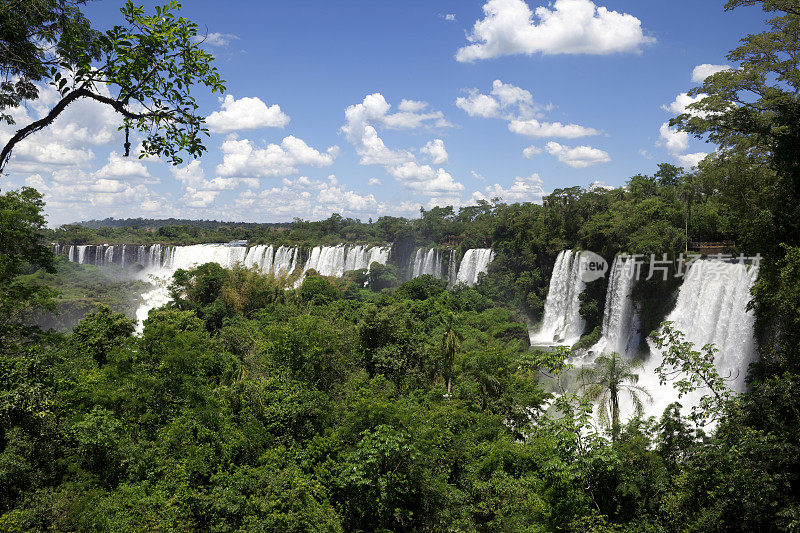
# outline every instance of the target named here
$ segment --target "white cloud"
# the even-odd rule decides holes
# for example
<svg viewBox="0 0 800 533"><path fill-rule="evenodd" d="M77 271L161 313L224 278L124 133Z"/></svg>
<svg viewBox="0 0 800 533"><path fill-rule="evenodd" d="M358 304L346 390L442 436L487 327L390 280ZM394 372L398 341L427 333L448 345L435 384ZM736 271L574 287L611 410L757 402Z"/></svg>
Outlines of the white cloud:
<svg viewBox="0 0 800 533"><path fill-rule="evenodd" d="M709 155L704 152L696 152L698 153L685 154L677 155L676 158L681 164L684 168L693 168L697 166L704 159Z"/></svg>
<svg viewBox="0 0 800 533"><path fill-rule="evenodd" d="M694 67L692 74L692 81L698 83L704 82L707 77L722 71L732 70L732 67L728 65L701 64Z"/></svg>
<svg viewBox="0 0 800 533"><path fill-rule="evenodd" d="M546 137L576 138L580 137L598 135L602 132L598 130L574 124L563 124L560 122L541 122L535 119L527 120L512 120L508 126L509 130L515 133L537 138Z"/></svg>
<svg viewBox="0 0 800 533"><path fill-rule="evenodd" d="M535 116L539 113L539 108L534 102L532 94L528 91L512 84L507 84L499 80L494 80L490 94L482 94L476 89L469 89L467 97L458 97L455 104L471 116L478 116L486 118L504 118L508 120L515 118L527 118Z"/></svg>
<svg viewBox="0 0 800 533"><path fill-rule="evenodd" d="M370 178L368 181L368 186L378 186L382 184L381 180L377 178Z"/></svg>
<svg viewBox="0 0 800 533"><path fill-rule="evenodd" d="M656 144L662 147L681 164L684 168L694 168L697 164L709 154L700 152L689 154L683 153L689 149L689 133L671 128L668 123L663 123L659 129L660 139Z"/></svg>
<svg viewBox="0 0 800 533"><path fill-rule="evenodd" d="M425 146L420 149L420 153L427 155L430 159L432 163L438 165L448 163L448 154L446 150L442 139L435 139L428 142Z"/></svg>
<svg viewBox="0 0 800 533"><path fill-rule="evenodd" d="M444 19L452 22L457 20L455 14L449 13L444 16Z"/></svg>
<svg viewBox="0 0 800 533"><path fill-rule="evenodd" d="M616 187L609 185L605 182L600 180L595 180L589 185L588 190L612 190Z"/></svg>
<svg viewBox="0 0 800 533"><path fill-rule="evenodd" d="M515 133L532 137L553 137L574 138L601 134L599 130L574 124L563 124L559 122L548 122L538 120L544 117L543 110L549 110L551 106L543 107L535 103L532 94L528 91L512 84L504 83L500 80L494 80L490 94L482 94L475 88L468 90L468 96L456 98L456 106L467 112L470 116L477 116L487 118L498 118L507 120L509 130Z"/></svg>
<svg viewBox="0 0 800 533"><path fill-rule="evenodd" d="M694 97L688 95L688 93L681 93L676 96L676 100L667 105L661 105L662 109L677 115L690 112L687 108L688 105L698 102L704 99L707 95L702 93ZM690 113L698 116L702 116L706 113L694 111Z"/></svg>
<svg viewBox="0 0 800 533"><path fill-rule="evenodd" d="M294 181L287 180L282 187L274 187L257 192L250 190L242 191L235 202L239 209L263 208L268 210L269 214L277 219L285 219L292 216L299 216L305 218L324 218L335 212L348 216L361 216L382 214L396 211L396 207L386 203L378 202L372 194L365 195L346 188L339 183L333 174L326 181L310 179L304 176Z"/></svg>
<svg viewBox="0 0 800 533"><path fill-rule="evenodd" d="M211 132L220 133L226 133L241 130L257 129L271 127L284 127L289 123L290 119L277 104L267 106L259 97L244 97L237 100L229 93L221 102L221 110L212 113L205 119Z"/></svg>
<svg viewBox="0 0 800 533"><path fill-rule="evenodd" d="M474 192L472 196L473 201L482 200L489 200L498 197L509 203L524 202L535 202L540 203L545 194L543 180L535 173L528 177L515 177L514 182L510 187L505 188L496 183L490 186L485 187L484 192L478 191Z"/></svg>
<svg viewBox="0 0 800 533"><path fill-rule="evenodd" d="M475 22L472 32L466 36L470 44L460 48L456 54L456 59L462 63L514 54L608 54L624 52L638 52L642 45L653 43L654 39L643 34L640 20L632 15L611 11L588 0L557 0L549 7L538 7L533 13L525 0L488 0L483 7L485 18Z"/></svg>
<svg viewBox="0 0 800 533"><path fill-rule="evenodd" d="M76 166L87 167L95 157L92 147L115 142L121 147L124 137L117 129L122 122L120 117L108 106L92 100L79 99L66 108L50 126L30 136L16 145L6 171L11 172L28 172L49 171L68 166ZM15 125L0 124L0 144L5 144L17 130L45 116L60 98L55 88L48 85L39 86L40 96L26 107L13 108L5 110L17 121ZM106 86L97 86L98 92L105 96L111 96Z"/></svg>
<svg viewBox="0 0 800 533"><path fill-rule="evenodd" d="M116 152L112 151L109 156L107 163L96 172L97 178L104 178L114 180L128 180L137 179L153 181L152 177L144 164L137 159L127 158L121 156Z"/></svg>
<svg viewBox="0 0 800 533"><path fill-rule="evenodd" d="M338 146L329 147L325 152L321 152L309 146L301 139L291 135L284 138L280 144L270 144L263 148L256 147L250 140L230 138L224 141L221 147L223 155L223 162L217 166L217 175L224 177L253 178L278 177L287 176L298 173L300 166L308 166L321 167L331 165L338 154Z"/></svg>
<svg viewBox="0 0 800 533"><path fill-rule="evenodd" d="M530 159L539 154L543 152L542 148L532 145L523 149L523 157L526 159Z"/></svg>
<svg viewBox="0 0 800 533"><path fill-rule="evenodd" d="M240 39L239 37L233 34L212 32L207 34L206 36L199 35L194 37L192 40L197 43L203 43L209 46L218 47L223 47L228 45L231 41Z"/></svg>
<svg viewBox="0 0 800 533"><path fill-rule="evenodd" d="M40 191L45 191L49 189L44 180L40 174L33 174L25 179L25 186L32 187Z"/></svg>
<svg viewBox="0 0 800 533"><path fill-rule="evenodd" d="M669 153L674 155L688 150L689 136L687 132L681 131L676 129L670 128L668 123L662 123L662 124L659 130L660 138L659 144L665 148Z"/></svg>
<svg viewBox="0 0 800 533"><path fill-rule="evenodd" d="M345 111L346 123L341 129L360 157L360 165L382 165L387 172L406 187L418 193L430 195L463 190L463 185L457 182L442 168L436 170L429 165L420 164L412 151L389 149L379 135L375 125L393 129L416 129L430 127L444 127L450 125L440 111L427 111L427 103L413 100L402 100L398 107L398 113L390 113L391 106L380 93L373 93L365 97L361 103L349 106ZM433 164L443 164L449 159L442 139L435 139L419 149L419 152L431 160Z"/></svg>
<svg viewBox="0 0 800 533"><path fill-rule="evenodd" d="M472 169L471 174L476 180L481 181L485 181L485 177L481 174L477 172L474 169L473 171Z"/></svg>
<svg viewBox="0 0 800 533"><path fill-rule="evenodd" d="M549 154L555 156L561 162L573 168L584 168L598 164L610 162L611 159L608 153L599 149L587 146L568 147L552 141L546 144L545 149Z"/></svg>

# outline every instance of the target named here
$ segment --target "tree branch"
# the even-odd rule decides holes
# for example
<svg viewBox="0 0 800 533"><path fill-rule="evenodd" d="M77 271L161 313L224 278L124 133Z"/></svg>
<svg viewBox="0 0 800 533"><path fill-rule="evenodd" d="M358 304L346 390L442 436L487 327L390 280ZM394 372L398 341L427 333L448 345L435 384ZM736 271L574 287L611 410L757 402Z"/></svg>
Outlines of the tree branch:
<svg viewBox="0 0 800 533"><path fill-rule="evenodd" d="M55 105L46 116L18 130L8 141L0 153L0 173L2 173L14 147L25 138L51 124L66 108L71 103L81 98L89 98L110 106L126 118L136 120L169 117L173 113L156 111L142 114L130 112L121 101L94 93L82 87L70 92Z"/></svg>

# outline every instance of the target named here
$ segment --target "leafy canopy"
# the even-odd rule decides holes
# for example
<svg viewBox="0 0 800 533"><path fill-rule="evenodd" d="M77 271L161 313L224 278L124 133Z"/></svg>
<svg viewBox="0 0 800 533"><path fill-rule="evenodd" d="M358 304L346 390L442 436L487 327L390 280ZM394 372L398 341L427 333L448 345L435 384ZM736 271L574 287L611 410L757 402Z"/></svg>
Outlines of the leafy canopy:
<svg viewBox="0 0 800 533"><path fill-rule="evenodd" d="M0 171L4 168L16 144L32 134L50 125L69 104L80 99L91 99L110 106L123 117L121 127L131 128L145 135L139 157L162 156L175 165L182 163L182 152L196 158L206 150L201 138L209 133L192 92L197 85L208 87L214 93L224 93L225 85L213 63L213 56L202 49L197 36L197 24L175 14L182 6L173 0L164 6L156 6L154 14L147 14L144 8L128 0L120 10L126 22L101 34L91 33L96 39L87 41L82 49L63 29L59 36L70 43L69 55L62 60L56 51L54 60L51 56L38 57L34 75L30 79L48 79L62 97L45 116L23 127L14 134L0 152ZM34 90L13 89L19 94L6 97L7 102L14 103L38 96ZM126 156L131 144L126 140ZM47 74L42 71L49 66Z"/></svg>

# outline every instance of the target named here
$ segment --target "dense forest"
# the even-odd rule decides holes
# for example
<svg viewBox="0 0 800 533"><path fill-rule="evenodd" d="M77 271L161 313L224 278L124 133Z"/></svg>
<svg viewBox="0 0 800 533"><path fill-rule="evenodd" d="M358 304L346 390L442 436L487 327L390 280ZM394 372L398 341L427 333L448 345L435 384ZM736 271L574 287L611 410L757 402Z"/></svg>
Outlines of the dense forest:
<svg viewBox="0 0 800 533"><path fill-rule="evenodd" d="M552 191L541 204L491 201L468 207L423 209L418 219L386 217L366 222L335 216L316 222L297 220L278 225L148 220L45 228L43 195L28 187L0 193L0 531L573 531L577 532L800 531L800 26L800 9L793 0L731 0L726 7L760 4L773 19L764 33L746 37L728 58L741 68L712 74L694 94L708 94L672 123L717 145L717 151L690 172L665 163L652 175L635 175L621 188L569 188ZM587 333L576 346L531 350L527 328L541 320L555 257L564 249L591 250L610 260L619 253L675 257L707 241L729 242L729 253L762 257L750 307L755 311L758 360L749 366L746 392L733 395L713 366L715 348L687 345L662 319L673 304L678 281L673 277L640 281L633 297L651 313L642 317L642 327L662 348L684 391L707 387L700 416L686 417L675 403L658 416L621 418L613 407L620 393L647 394L636 387L642 354L629 361L610 353L579 373L586 387L556 391L551 384L574 374L574 355L598 338L607 294L604 282L589 285L580 300ZM490 246L497 256L473 288L425 276L406 280L397 261L333 278L310 272L301 280L212 263L175 271L169 286L171 302L150 312L139 334L131 317L129 295L141 290L138 280L109 280L98 267L68 263L50 244L189 244L240 240L274 244L391 243L401 258L420 245L457 251ZM81 318L71 329L52 314L67 301ZM611 405L610 416L599 416L597 403Z"/></svg>

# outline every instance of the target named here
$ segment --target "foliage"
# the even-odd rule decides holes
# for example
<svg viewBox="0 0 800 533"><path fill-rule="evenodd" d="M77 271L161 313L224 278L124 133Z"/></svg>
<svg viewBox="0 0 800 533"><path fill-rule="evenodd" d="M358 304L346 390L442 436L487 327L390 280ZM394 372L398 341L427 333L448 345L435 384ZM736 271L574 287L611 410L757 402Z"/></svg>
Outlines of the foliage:
<svg viewBox="0 0 800 533"><path fill-rule="evenodd" d="M27 282L21 275L33 269L40 268L48 272L54 272L54 258L51 250L43 244L42 232L46 222L41 212L44 204L41 194L30 188L24 187L17 191L11 191L0 195L0 353L9 347L20 330L23 314L35 307L45 307L51 310L54 306L54 291L45 285Z"/></svg>
<svg viewBox="0 0 800 533"><path fill-rule="evenodd" d="M725 382L737 376L720 376L714 364L715 355L719 350L712 344L707 344L699 351L694 350L694 344L684 340L684 334L673 328L671 322L664 322L661 329L651 335L657 348L662 351L662 362L656 370L662 384L672 382L681 397L696 390L707 391L692 410L691 419L701 426L715 420L726 410L726 406L732 401L732 394Z"/></svg>
<svg viewBox="0 0 800 533"><path fill-rule="evenodd" d="M642 396L650 397L650 393L637 384L639 376L632 371L642 368L641 362L635 360L625 361L617 352L597 357L593 366L581 368L578 375L584 393L587 399L593 402L598 402L599 421L612 429L612 440L617 440L620 429L620 396L626 395L631 403L637 416L641 416L643 412Z"/></svg>
<svg viewBox="0 0 800 533"><path fill-rule="evenodd" d="M34 33L23 36L19 34L27 28L14 25L13 49L21 50L22 58L11 57L12 73L21 72L23 85L18 84L12 89L7 82L3 84L3 96L14 103L39 96L30 86L31 81L47 78L61 97L44 117L20 128L7 142L0 153L0 171L5 167L15 145L32 134L50 125L70 103L80 99L90 99L109 106L122 115L122 124L145 135L140 156L162 156L176 165L182 163L181 152L197 157L203 153L202 135L209 135L203 117L197 113L198 105L192 95L195 86L202 85L214 92L224 92L225 88L211 57L197 42L197 24L175 14L181 6L173 0L164 6L156 6L154 15L145 14L145 9L128 0L120 10L127 26L115 26L101 34L91 31L76 2L37 3L23 8L8 5L2 10L3 16L15 21L28 11L42 10L29 24ZM36 39L58 35L56 54L43 53L44 44ZM62 16L74 16L73 22L57 22ZM63 50L68 55L63 62L58 55ZM19 67L19 60L29 61L29 66ZM131 146L126 139L126 156ZM11 116L3 112L3 119Z"/></svg>

